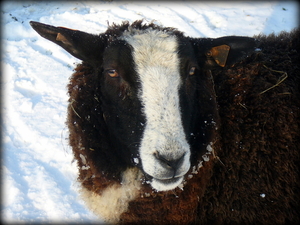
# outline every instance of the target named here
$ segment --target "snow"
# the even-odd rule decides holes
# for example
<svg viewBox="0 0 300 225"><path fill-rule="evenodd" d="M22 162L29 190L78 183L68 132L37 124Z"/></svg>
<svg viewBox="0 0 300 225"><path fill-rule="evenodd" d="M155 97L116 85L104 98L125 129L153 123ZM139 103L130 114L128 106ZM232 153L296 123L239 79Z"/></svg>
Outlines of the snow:
<svg viewBox="0 0 300 225"><path fill-rule="evenodd" d="M137 19L143 19L147 22L154 21L159 25L175 27L189 36L196 37L216 37L228 35L237 35L250 36L262 33L269 34L273 32L278 33L283 30L289 31L297 26L298 14L296 1L287 1L216 2L176 1L176 3L161 2L117 1L72 1L68 2L46 1L4 1L1 8L2 48L1 68L3 72L2 83L2 150L2 203L1 207L2 221L7 223L24 222L37 222L94 223L98 218L90 212L78 197L78 185L76 181L77 172L76 163L72 161L72 153L67 141L68 133L65 123L67 103L67 93L66 86L75 64L79 61L54 44L40 37L28 24L31 20L54 25L67 27L93 33L105 32L108 23L119 23L124 20L133 21Z"/></svg>
<svg viewBox="0 0 300 225"><path fill-rule="evenodd" d="M266 195L264 194L260 194L260 197L265 198Z"/></svg>

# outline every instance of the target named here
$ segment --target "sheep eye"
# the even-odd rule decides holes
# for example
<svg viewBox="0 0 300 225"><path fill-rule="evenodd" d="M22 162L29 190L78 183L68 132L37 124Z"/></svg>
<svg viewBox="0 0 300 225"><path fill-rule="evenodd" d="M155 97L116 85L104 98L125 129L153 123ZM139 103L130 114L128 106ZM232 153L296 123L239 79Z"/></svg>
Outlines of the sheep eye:
<svg viewBox="0 0 300 225"><path fill-rule="evenodd" d="M119 75L117 71L115 70L108 70L107 73L110 77L114 78L119 77Z"/></svg>
<svg viewBox="0 0 300 225"><path fill-rule="evenodd" d="M191 76L195 74L196 67L191 67L189 71L189 75Z"/></svg>

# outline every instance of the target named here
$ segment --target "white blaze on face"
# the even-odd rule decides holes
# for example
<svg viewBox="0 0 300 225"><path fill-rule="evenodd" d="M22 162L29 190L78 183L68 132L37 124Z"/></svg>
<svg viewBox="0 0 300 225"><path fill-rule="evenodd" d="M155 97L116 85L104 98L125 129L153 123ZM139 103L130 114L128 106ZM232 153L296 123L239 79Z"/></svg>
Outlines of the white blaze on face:
<svg viewBox="0 0 300 225"><path fill-rule="evenodd" d="M178 56L178 43L176 36L162 31L148 29L144 31L139 31L135 30L127 33L123 37L133 48L132 52L135 65L141 84L141 89L139 95L140 100L142 101L144 113L146 117L146 125L142 139L139 152L142 163L143 169L146 173L153 177L151 184L153 188L159 191L171 190L177 187L182 181L183 177L190 167L190 150L187 142L182 124L179 101L179 90L181 83L179 68L180 62ZM176 169L176 173L170 177L167 170L156 157L157 154L164 157L168 160L177 160L182 157L183 161L182 165Z"/></svg>

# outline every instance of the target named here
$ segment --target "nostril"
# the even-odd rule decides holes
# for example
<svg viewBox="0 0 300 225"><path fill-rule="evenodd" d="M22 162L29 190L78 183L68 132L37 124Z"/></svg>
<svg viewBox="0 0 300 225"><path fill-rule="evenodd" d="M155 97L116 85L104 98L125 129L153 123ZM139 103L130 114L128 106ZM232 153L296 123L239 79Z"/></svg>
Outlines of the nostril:
<svg viewBox="0 0 300 225"><path fill-rule="evenodd" d="M185 154L183 154L180 158L174 159L169 159L169 157L165 156L162 155L157 152L155 152L154 155L156 157L163 167L165 167L169 169L173 169L175 172L181 165L182 167L183 161L184 163L184 158Z"/></svg>

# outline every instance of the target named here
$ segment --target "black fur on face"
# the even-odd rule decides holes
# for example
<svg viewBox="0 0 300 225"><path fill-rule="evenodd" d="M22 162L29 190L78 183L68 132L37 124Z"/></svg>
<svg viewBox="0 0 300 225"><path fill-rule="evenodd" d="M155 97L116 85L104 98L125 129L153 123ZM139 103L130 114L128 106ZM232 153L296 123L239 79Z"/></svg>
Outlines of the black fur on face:
<svg viewBox="0 0 300 225"><path fill-rule="evenodd" d="M112 142L115 149L116 147L126 163L132 166L134 157L138 157L138 149L146 119L142 113L142 108L141 103L138 98L139 81L137 79L137 75L134 68L131 47L124 41L120 40L116 40L106 47L103 56L103 65L99 77L101 89L102 109L106 124L109 132L109 136L113 137Z"/></svg>
<svg viewBox="0 0 300 225"><path fill-rule="evenodd" d="M205 70L204 60L199 63L199 53L195 43L191 38L181 38L179 42L180 68L180 73L183 80L183 84L180 90L180 103L182 114L182 120L186 135L191 148L191 164L195 165L197 161L206 151L206 147L212 139L213 134L217 127L218 119L217 105L216 103L213 80L210 73Z"/></svg>

